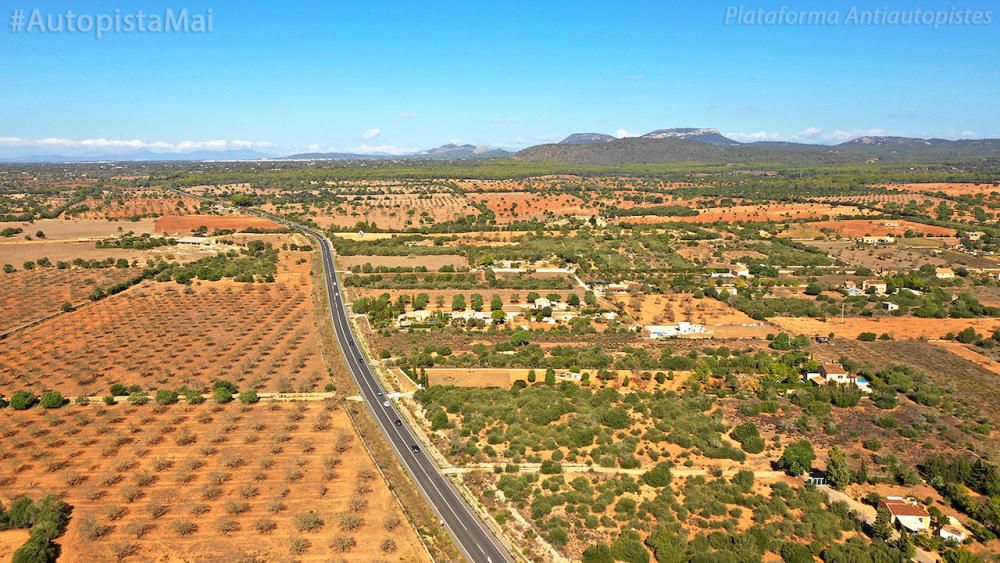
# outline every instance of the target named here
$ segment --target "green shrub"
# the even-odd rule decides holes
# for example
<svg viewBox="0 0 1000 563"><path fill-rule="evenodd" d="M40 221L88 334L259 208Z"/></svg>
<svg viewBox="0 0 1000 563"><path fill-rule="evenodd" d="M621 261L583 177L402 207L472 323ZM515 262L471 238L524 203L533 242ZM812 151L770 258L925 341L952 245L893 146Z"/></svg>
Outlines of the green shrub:
<svg viewBox="0 0 1000 563"><path fill-rule="evenodd" d="M162 405L169 405L176 404L179 400L179 395L175 390L162 389L157 391L155 398L155 403Z"/></svg>
<svg viewBox="0 0 1000 563"><path fill-rule="evenodd" d="M780 554L784 562L789 563L813 563L815 560L811 551L804 545L793 542L787 542L781 545Z"/></svg>
<svg viewBox="0 0 1000 563"><path fill-rule="evenodd" d="M646 484L653 487L665 487L669 485L672 479L672 475L670 471L670 464L662 462L659 463L653 468L649 470L642 475L642 481Z"/></svg>
<svg viewBox="0 0 1000 563"><path fill-rule="evenodd" d="M560 463L556 461L552 460L546 460L541 463L540 472L543 474L557 474L562 472L562 468Z"/></svg>
<svg viewBox="0 0 1000 563"><path fill-rule="evenodd" d="M764 450L765 446L764 440L760 437L759 432L755 424L751 422L747 422L734 427L730 434L733 439L740 443L742 449L749 453L760 453Z"/></svg>
<svg viewBox="0 0 1000 563"><path fill-rule="evenodd" d="M149 401L149 395L142 391L132 391L128 396L128 402L134 405L146 405Z"/></svg>
<svg viewBox="0 0 1000 563"><path fill-rule="evenodd" d="M60 393L53 391L46 391L42 393L39 403L43 408L50 409L60 408L69 402Z"/></svg>
<svg viewBox="0 0 1000 563"><path fill-rule="evenodd" d="M806 440L799 440L788 445L785 449L781 457L776 464L777 468L785 471L794 476L801 475L810 471L816 455L810 442Z"/></svg>
<svg viewBox="0 0 1000 563"><path fill-rule="evenodd" d="M239 399L241 403L246 404L254 404L259 401L259 397L256 391L252 389L241 392L239 395Z"/></svg>
<svg viewBox="0 0 1000 563"><path fill-rule="evenodd" d="M601 544L596 544L590 546L584 550L582 557L582 563L614 563L610 548L608 546Z"/></svg>
<svg viewBox="0 0 1000 563"><path fill-rule="evenodd" d="M22 390L14 393L11 397L9 403L11 408L15 410L27 410L34 406L38 400L36 396L31 392Z"/></svg>
<svg viewBox="0 0 1000 563"><path fill-rule="evenodd" d="M630 563L647 563L649 560L649 554L645 547L637 540L629 538L620 538L611 545L611 555L615 561L624 561Z"/></svg>
<svg viewBox="0 0 1000 563"><path fill-rule="evenodd" d="M201 404L205 402L205 398L204 398L199 390L185 388L182 391L186 402L189 404Z"/></svg>

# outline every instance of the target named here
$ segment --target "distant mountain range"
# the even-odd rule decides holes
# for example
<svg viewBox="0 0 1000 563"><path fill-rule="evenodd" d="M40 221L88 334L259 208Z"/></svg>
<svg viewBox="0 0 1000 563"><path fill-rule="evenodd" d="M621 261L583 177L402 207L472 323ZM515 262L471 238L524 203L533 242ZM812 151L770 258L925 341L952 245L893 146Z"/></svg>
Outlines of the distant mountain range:
<svg viewBox="0 0 1000 563"><path fill-rule="evenodd" d="M674 139L695 141L710 144L728 146L741 144L736 141L723 136L718 130L710 128L672 128L653 131L637 138L648 139ZM615 141L619 139L611 135L599 133L576 133L570 135L557 144L564 145L578 145L597 144Z"/></svg>
<svg viewBox="0 0 1000 563"><path fill-rule="evenodd" d="M112 154L89 153L80 155L28 155L0 158L0 163L63 163L86 162L188 161L220 161L243 160L357 160L405 160L410 159L435 160L492 159L512 157L513 153L502 149L468 144L448 144L432 149L404 154L374 153L303 153L286 156L275 156L251 150L204 151L176 153L160 153L149 151L140 151Z"/></svg>
<svg viewBox="0 0 1000 563"><path fill-rule="evenodd" d="M712 128L675 128L656 130L639 137L646 139L675 139L693 141L722 146L731 146L741 144L724 136L717 130Z"/></svg>
<svg viewBox="0 0 1000 563"><path fill-rule="evenodd" d="M520 160L547 161L581 164L607 164L648 163L678 161L731 162L827 163L878 161L942 161L952 159L1000 158L1000 139L959 140L925 139L885 136L860 137L834 146L785 142L764 142L742 143L724 136L718 130L710 128L674 128L656 130L638 137L617 138L599 133L575 133L555 144L538 145L521 150L513 157Z"/></svg>
<svg viewBox="0 0 1000 563"><path fill-rule="evenodd" d="M235 149L237 150L213 151L204 150L200 151L177 153L162 153L145 150L113 154L91 153L75 155L28 155L0 158L0 163L65 163L88 162L129 162L152 161L218 161L259 160L268 156L253 150Z"/></svg>
<svg viewBox="0 0 1000 563"><path fill-rule="evenodd" d="M564 145L575 145L590 144L608 142L616 140L616 137L610 135L598 133L573 133L558 143Z"/></svg>
<svg viewBox="0 0 1000 563"><path fill-rule="evenodd" d="M882 136L864 136L834 146L786 142L762 142L742 143L729 138L712 128L672 128L655 130L638 137L617 138L611 135L591 132L571 134L557 143L531 146L514 154L505 150L481 145L447 144L436 148L403 154L331 152L302 153L285 156L268 155L252 150L203 151L179 153L163 153L141 151L113 154L58 155L15 155L0 159L0 163L180 161L294 160L378 161L507 159L585 164L613 164L685 161L737 163L766 162L797 164L847 163L874 161L901 162L920 162L980 159L1000 159L1000 139L951 140Z"/></svg>

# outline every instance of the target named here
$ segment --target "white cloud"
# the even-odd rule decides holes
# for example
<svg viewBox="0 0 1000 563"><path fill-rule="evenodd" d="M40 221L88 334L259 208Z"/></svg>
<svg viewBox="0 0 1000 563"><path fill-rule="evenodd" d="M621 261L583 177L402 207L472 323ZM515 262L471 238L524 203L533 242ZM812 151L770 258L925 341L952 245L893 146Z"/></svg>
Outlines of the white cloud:
<svg viewBox="0 0 1000 563"><path fill-rule="evenodd" d="M864 130L854 130L848 131L842 130L828 131L815 127L809 127L793 133L784 133L768 131L744 132L724 132L725 136L740 142L760 142L765 141L822 144L838 144L856 138L864 136L882 136L887 134L885 130L876 128Z"/></svg>
<svg viewBox="0 0 1000 563"><path fill-rule="evenodd" d="M519 123L519 119L514 117L509 117L505 118L491 118L487 120L491 124L507 124L511 125Z"/></svg>
<svg viewBox="0 0 1000 563"><path fill-rule="evenodd" d="M414 118L418 115L414 112L399 112L399 117L406 119Z"/></svg>
<svg viewBox="0 0 1000 563"><path fill-rule="evenodd" d="M78 152L87 152L102 151L116 153L141 150L182 153L202 150L219 151L238 149L261 149L274 147L272 143L240 140L183 141L175 143L160 141L147 141L139 139L112 139L100 138L76 140L72 139L53 137L32 140L15 137L0 137L0 147L24 150L54 150Z"/></svg>
<svg viewBox="0 0 1000 563"><path fill-rule="evenodd" d="M614 136L620 139L630 137L637 137L639 134L632 133L623 128L619 128L614 134Z"/></svg>
<svg viewBox="0 0 1000 563"><path fill-rule="evenodd" d="M537 142L550 143L559 141L565 137L565 135L551 134L545 135L536 135L532 138ZM524 140L519 138L518 140Z"/></svg>
<svg viewBox="0 0 1000 563"><path fill-rule="evenodd" d="M822 129L814 127L809 127L811 128L807 128L800 132L800 135L805 138L811 138L816 136L822 134Z"/></svg>
<svg viewBox="0 0 1000 563"><path fill-rule="evenodd" d="M369 141L375 139L381 134L381 130L377 128L373 128L368 130L363 133L362 137L365 141Z"/></svg>
<svg viewBox="0 0 1000 563"><path fill-rule="evenodd" d="M749 142L776 141L783 140L783 135L779 133L763 131L758 131L756 132L728 132L724 133L724 136L740 142Z"/></svg>
<svg viewBox="0 0 1000 563"><path fill-rule="evenodd" d="M363 154L370 154L379 153L395 155L402 155L419 151L419 148L407 147L402 147L394 145L377 145L373 146L366 144L362 145L348 151L349 152Z"/></svg>

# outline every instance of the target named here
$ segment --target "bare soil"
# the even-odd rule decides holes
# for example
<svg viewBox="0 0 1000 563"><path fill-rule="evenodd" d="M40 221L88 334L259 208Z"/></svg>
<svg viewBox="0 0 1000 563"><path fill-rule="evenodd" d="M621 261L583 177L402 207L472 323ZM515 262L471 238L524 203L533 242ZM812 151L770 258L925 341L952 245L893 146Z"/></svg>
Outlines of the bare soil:
<svg viewBox="0 0 1000 563"><path fill-rule="evenodd" d="M184 384L205 385L216 379L228 379L243 388L252 387L265 391L308 392L320 388L328 375L320 354L310 292L309 263L283 263L275 284L243 284L226 281L197 283L190 293L174 282L148 282L9 336L0 350L0 391L8 395L19 389L55 389L68 396L104 394L112 383L138 384L148 389L174 388Z"/></svg>
<svg viewBox="0 0 1000 563"><path fill-rule="evenodd" d="M402 561L425 561L419 541L351 426L346 414L336 404L308 403L146 406L69 406L57 411L0 411L0 432L4 437L0 476L4 496L56 494L75 508L67 532L59 540L64 561L114 561L116 549L123 544L130 546L136 558L152 560L297 560L324 561L340 557L368 561L384 558ZM345 552L330 548L330 541L339 536L354 538L356 544ZM83 523L91 519L108 528L98 537L84 535ZM298 519L312 511L320 522L315 529L302 529ZM308 542L302 554L290 551L291 539L303 538ZM358 526L350 530L344 523L345 514L358 518ZM261 532L257 526L261 520L273 522L273 530ZM391 538L395 550L384 551L380 544ZM385 525L389 517L399 518L396 526ZM178 531L185 522L193 527L187 532Z"/></svg>
<svg viewBox="0 0 1000 563"><path fill-rule="evenodd" d="M787 331L808 336L825 336L831 333L838 337L856 339L859 334L869 332L877 335L888 334L896 340L927 339L936 339L944 337L948 333L956 334L968 327L972 327L981 334L988 335L1000 326L1000 318L972 318L974 319L895 317L861 318L831 318L825 321L806 317L771 317L769 321Z"/></svg>
<svg viewBox="0 0 1000 563"><path fill-rule="evenodd" d="M35 238L37 231L43 231L46 240L93 240L114 237L121 233L130 231L136 234L152 233L154 225L153 219L141 219L137 221L116 221L96 219L41 219L30 223L18 222L0 222L0 230L9 227L23 229L23 233L15 237L23 239L26 235Z"/></svg>
<svg viewBox="0 0 1000 563"><path fill-rule="evenodd" d="M162 233L178 234L191 232L203 226L207 228L210 232L216 229L223 230L244 230L250 228L269 230L281 230L282 226L270 220L255 216L227 216L205 215L182 215L180 216L165 216L155 220L155 232Z"/></svg>

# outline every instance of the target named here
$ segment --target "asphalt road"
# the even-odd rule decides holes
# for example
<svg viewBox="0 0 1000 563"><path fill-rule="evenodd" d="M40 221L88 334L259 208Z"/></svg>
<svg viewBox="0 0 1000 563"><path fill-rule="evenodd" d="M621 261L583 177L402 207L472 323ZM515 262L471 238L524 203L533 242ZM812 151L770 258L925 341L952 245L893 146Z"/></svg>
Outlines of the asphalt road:
<svg viewBox="0 0 1000 563"><path fill-rule="evenodd" d="M406 421L398 412L394 404L387 399L378 379L373 372L351 329L334 264L330 242L321 234L305 227L298 227L319 240L323 258L324 274L336 336L344 353L351 374L384 434L424 495L452 534L457 544L469 560L479 563L497 563L514 561L505 548L439 470L434 460L421 449L413 450L419 443Z"/></svg>

